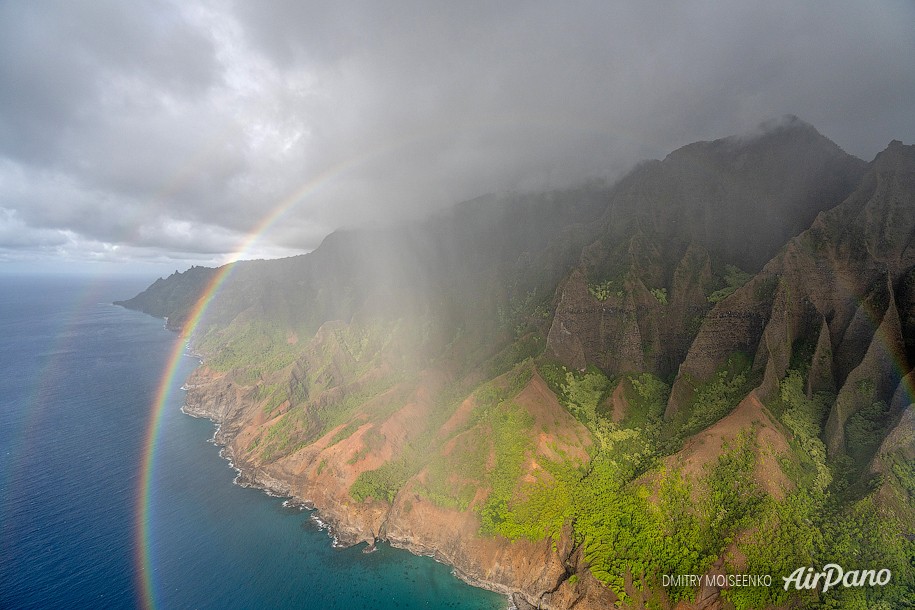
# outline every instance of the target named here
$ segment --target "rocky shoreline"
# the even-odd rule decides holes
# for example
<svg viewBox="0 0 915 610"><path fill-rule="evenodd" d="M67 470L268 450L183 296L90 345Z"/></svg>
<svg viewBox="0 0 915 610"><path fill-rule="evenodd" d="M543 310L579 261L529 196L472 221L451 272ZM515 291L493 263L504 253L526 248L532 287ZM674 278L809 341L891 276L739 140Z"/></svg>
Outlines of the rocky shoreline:
<svg viewBox="0 0 915 610"><path fill-rule="evenodd" d="M429 557L452 568L452 573L455 577L472 586L488 590L505 595L508 599L507 610L525 610L536 607L528 602L520 593L500 584L484 580L464 572L449 562L439 553L434 550L412 544L406 540L383 538L374 538L370 540L363 532L353 529L340 527L341 520L335 518L333 514L323 511L308 500L297 496L289 485L271 476L259 468L245 469L239 465L229 442L219 435L222 423L214 413L192 407L186 402L180 410L185 414L192 417L211 420L217 428L211 441L220 448L220 456L238 473L233 482L241 487L258 489L271 496L288 498L291 505L297 505L306 510L313 511L313 517L321 529L326 529L334 547L345 548L362 543L368 544L366 552L380 542L386 543L395 548L406 550L415 555Z"/></svg>
<svg viewBox="0 0 915 610"><path fill-rule="evenodd" d="M403 502L396 500L373 519L366 520L356 505L347 505L333 498L333 494L324 494L319 498L302 492L301 480L290 482L258 465L246 463L233 446L239 430L232 425L248 405L218 400L228 397L196 379L206 367L200 367L184 384L187 394L182 412L192 417L209 419L217 426L211 442L220 447L220 454L237 473L235 484L259 489L270 495L289 498L291 502L313 511L319 524L326 528L334 546L347 547L364 543L370 548L379 543L406 550L418 556L426 556L451 567L453 575L472 586L489 590L507 596L507 608L518 610L537 608L560 610L573 606L584 609L614 607L613 600L608 598L609 591L594 580L587 571L578 569L582 557L573 544L569 530L558 544L484 540L475 535L467 536L467 527L451 529L451 522L404 518ZM452 535L447 545L438 545L425 534L431 531ZM485 557L474 556L477 547L485 547ZM377 527L365 527L367 521L377 523ZM501 578L486 578L489 573ZM573 574L578 574L579 578L569 580Z"/></svg>

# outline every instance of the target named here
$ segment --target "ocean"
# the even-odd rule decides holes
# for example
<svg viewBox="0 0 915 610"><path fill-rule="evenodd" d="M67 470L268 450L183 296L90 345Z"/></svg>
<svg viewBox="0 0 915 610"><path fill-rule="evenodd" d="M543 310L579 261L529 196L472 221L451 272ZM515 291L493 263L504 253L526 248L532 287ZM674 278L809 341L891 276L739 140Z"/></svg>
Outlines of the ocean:
<svg viewBox="0 0 915 610"><path fill-rule="evenodd" d="M0 608L132 608L151 600L157 608L247 608L380 609L441 608L490 610L507 608L506 597L467 585L453 576L448 566L383 545L368 555L359 547L338 550L308 511L285 505L283 499L232 484L236 474L211 441L215 425L180 413L184 392L173 387L161 421L149 497L149 544L141 546L138 530L138 502L143 454L155 394L177 337L157 319L111 305L114 300L131 297L146 286L151 278L97 278L0 276ZM179 387L198 361L185 357L173 383ZM151 598L139 578L143 555L149 558Z"/></svg>

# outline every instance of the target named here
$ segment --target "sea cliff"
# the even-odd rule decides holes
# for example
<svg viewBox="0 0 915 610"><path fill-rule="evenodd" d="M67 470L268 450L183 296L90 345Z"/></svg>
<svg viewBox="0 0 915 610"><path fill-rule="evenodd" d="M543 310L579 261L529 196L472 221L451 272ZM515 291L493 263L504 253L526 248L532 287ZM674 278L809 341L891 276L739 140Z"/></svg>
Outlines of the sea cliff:
<svg viewBox="0 0 915 610"><path fill-rule="evenodd" d="M915 335L915 148L895 142L868 164L851 157L808 125L793 119L767 134L688 145L662 160L644 163L614 185L592 184L566 191L474 200L442 216L392 229L336 232L308 256L233 264L215 297L208 292L212 271L198 269L163 280L123 305L162 315L178 328L200 299L210 299L190 342L206 359L189 380L186 411L218 423L216 438L240 472L240 480L315 506L342 544L387 542L446 562L470 582L514 596L515 604L546 608L738 608L813 606L855 607L859 590L788 591L777 586L730 588L693 580L664 585L665 575L769 575L834 562L850 552L861 569L885 566L899 578L867 594L894 606L914 593L915 435L909 434Z"/></svg>
<svg viewBox="0 0 915 610"><path fill-rule="evenodd" d="M556 543L548 539L532 542L480 537L479 520L472 512L445 509L405 489L391 506L382 502L356 503L348 492L353 481L344 462L323 468L319 477L308 476L317 470L319 450L296 454L295 458L271 464L263 464L245 458L244 431L249 424L248 416L258 406L244 399L245 393L223 375L208 369L205 364L195 370L185 385L187 393L183 411L188 415L209 419L218 425L213 440L223 448L224 455L238 471L237 484L263 489L273 494L287 497L317 511L321 521L328 525L335 544L346 546L363 543L370 546L383 542L419 555L430 556L453 567L455 575L473 585L506 594L517 608L565 609L573 606L584 610L613 607L614 597L582 568L582 551L574 543L571 530L566 527ZM578 572L585 575L570 585L569 578ZM316 449L323 447L319 440Z"/></svg>

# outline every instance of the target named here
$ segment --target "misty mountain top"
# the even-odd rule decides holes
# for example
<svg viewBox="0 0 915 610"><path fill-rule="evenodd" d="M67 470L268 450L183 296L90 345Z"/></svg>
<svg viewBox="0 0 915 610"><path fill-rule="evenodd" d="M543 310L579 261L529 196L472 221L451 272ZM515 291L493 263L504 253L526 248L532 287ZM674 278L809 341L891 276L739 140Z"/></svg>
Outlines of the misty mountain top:
<svg viewBox="0 0 915 610"><path fill-rule="evenodd" d="M277 260L241 262L218 270L199 268L161 280L123 305L162 315L180 327L202 295L212 298L190 341L205 360L189 385L187 410L220 423L216 440L226 446L249 482L312 502L350 543L385 539L426 554L431 550L479 581L532 605L555 608L675 608L680 601L718 610L725 599L736 607L853 607L862 597L898 608L914 594L915 417L915 147L894 141L869 164L848 154L809 125L791 116L746 136L691 144L636 168L616 183L478 198L418 221L333 233L311 254ZM768 574L776 584L802 567L833 564L853 572L882 570L882 583L836 589L736 588L662 579L665 574Z"/></svg>
<svg viewBox="0 0 915 610"><path fill-rule="evenodd" d="M0 9L0 205L0 261L114 268L119 263L169 270L241 259L275 258L313 250L331 231L365 221L406 220L487 193L562 190L592 177L614 181L642 158L659 157L687 143L744 131L760 118L792 112L814 123L851 154L869 160L892 138L914 140L915 42L910 32L915 10L909 1L833 2L826 6L781 2L693 3L670 10L649 2L577 3L509 2L496 5L426 5L349 0L333 4L268 0L256 5L189 0L148 2L129 7L115 3L3 2Z"/></svg>

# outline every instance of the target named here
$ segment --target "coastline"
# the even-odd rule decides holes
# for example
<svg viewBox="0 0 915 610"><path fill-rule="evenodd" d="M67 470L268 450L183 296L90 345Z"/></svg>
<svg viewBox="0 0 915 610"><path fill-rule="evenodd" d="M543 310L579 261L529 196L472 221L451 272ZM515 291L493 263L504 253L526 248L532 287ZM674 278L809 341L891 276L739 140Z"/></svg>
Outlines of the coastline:
<svg viewBox="0 0 915 610"><path fill-rule="evenodd" d="M582 548L574 543L570 524L564 527L559 538L534 541L484 537L479 535L479 519L472 513L441 508L428 501L421 507L426 516L409 515L412 502L420 499L407 485L392 503L374 501L356 504L349 495L349 485L336 485L325 476L314 477L305 472L310 465L312 475L320 464L314 460L322 448L309 452L290 469L288 464L271 463L264 466L248 463L236 454L235 446L251 421L253 403L229 381L208 368L203 354L195 350L192 337L184 343L181 355L197 359L197 364L179 386L185 393L180 410L183 415L211 421L215 428L209 442L218 447L219 454L236 473L233 484L257 489L272 497L285 498L284 504L311 511L311 517L319 528L327 530L333 548L347 548L365 541L369 553L380 542L420 557L428 557L450 568L452 576L471 586L505 596L506 610L566 610L574 606L577 610L593 610L619 607L617 597L590 573ZM638 591L627 581L626 590L629 595L637 595ZM165 329L174 332L181 331L166 324Z"/></svg>
<svg viewBox="0 0 915 610"><path fill-rule="evenodd" d="M357 504L350 498L347 485L335 485L324 477L323 484L304 472L318 452L305 456L291 470L288 464L251 465L236 454L234 445L250 420L252 403L228 382L206 367L206 357L194 349L192 337L184 343L181 355L197 359L197 365L179 385L185 394L180 411L185 415L210 421L216 426L209 441L219 448L219 455L237 472L233 482L241 487L251 487L311 511L316 524L327 531L333 547L345 548L365 542L369 550L380 542L418 556L429 557L450 568L452 575L468 585L505 596L507 610L563 610L574 606L580 610L617 607L615 596L589 573L581 549L573 543L570 526L564 529L560 540L512 541L479 536L479 520L471 513L441 509L430 502L422 506L426 517L409 516L412 498L404 500L402 493L390 504L376 501ZM166 322L165 329L174 332L181 331ZM120 302L115 304L132 310Z"/></svg>
<svg viewBox="0 0 915 610"><path fill-rule="evenodd" d="M289 484L269 474L259 467L247 468L240 464L231 445L231 440L223 434L223 421L219 414L205 409L193 406L185 399L180 410L186 416L208 420L214 424L214 435L207 441L219 448L219 454L237 474L232 482L240 487L258 489L270 497L286 498L285 505L310 511L310 517L320 529L326 530L333 548L347 548L364 542L367 546L363 552L372 552L378 543L386 544L393 548L402 549L416 556L427 557L450 568L454 577L471 586L504 595L506 602L505 610L526 610L539 607L533 603L519 589L473 575L463 570L437 549L416 543L408 539L395 536L366 534L362 529L344 526L344 519L329 507L322 509L311 500L297 495ZM188 391L200 387L189 385L187 378L180 388ZM188 351L187 355L197 358L202 365L203 357ZM545 609L557 608L552 605L539 605ZM337 507L340 511L345 511L346 507Z"/></svg>

